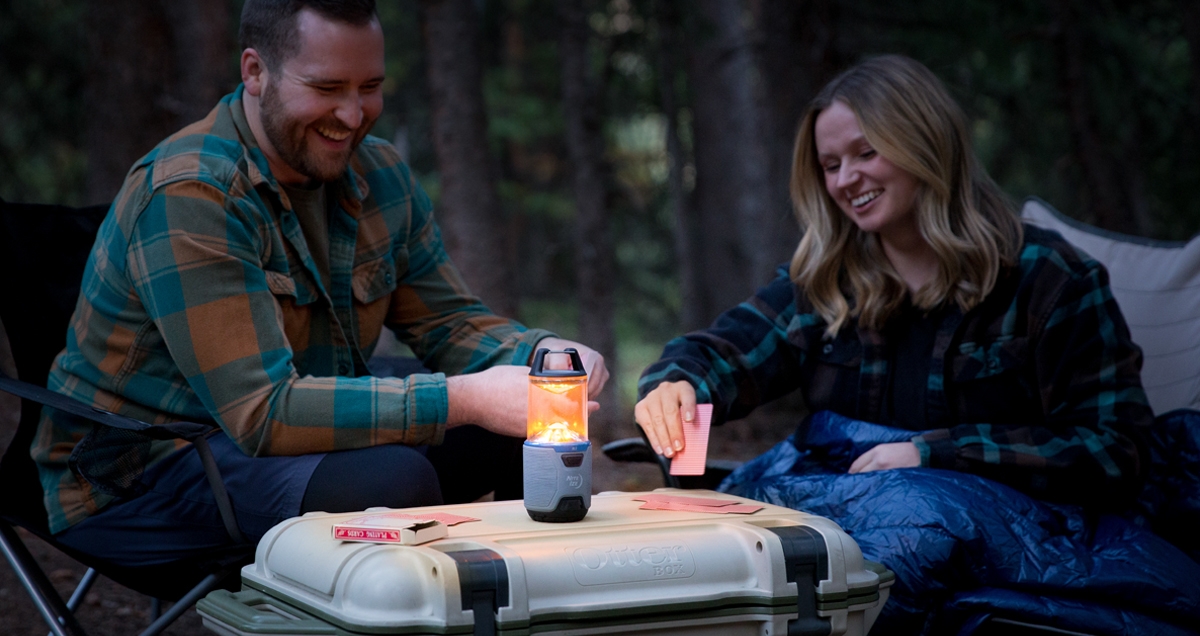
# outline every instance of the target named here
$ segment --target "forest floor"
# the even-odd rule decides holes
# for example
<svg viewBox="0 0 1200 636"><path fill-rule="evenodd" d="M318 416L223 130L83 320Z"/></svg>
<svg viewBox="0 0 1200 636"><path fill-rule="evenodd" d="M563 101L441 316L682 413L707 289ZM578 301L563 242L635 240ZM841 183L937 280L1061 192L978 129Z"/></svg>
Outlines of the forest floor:
<svg viewBox="0 0 1200 636"><path fill-rule="evenodd" d="M76 616L89 636L124 636L138 633L150 623L150 599L100 576ZM747 460L757 455L788 435L798 421L798 415L786 405L762 410L746 420L714 428L710 437L710 456L726 459ZM0 562L0 634L7 636L45 636L48 630L10 567ZM595 492L616 490L630 492L652 490L663 485L657 468L648 464L617 464L598 452L594 457L593 488ZM68 597L86 569L48 545L21 531L32 552L64 598ZM204 627L196 611L193 607L164 633L169 636L210 636L214 633ZM0 448L6 447L11 430L0 431ZM633 425L629 424L610 437L633 434ZM611 440L595 439L598 445Z"/></svg>

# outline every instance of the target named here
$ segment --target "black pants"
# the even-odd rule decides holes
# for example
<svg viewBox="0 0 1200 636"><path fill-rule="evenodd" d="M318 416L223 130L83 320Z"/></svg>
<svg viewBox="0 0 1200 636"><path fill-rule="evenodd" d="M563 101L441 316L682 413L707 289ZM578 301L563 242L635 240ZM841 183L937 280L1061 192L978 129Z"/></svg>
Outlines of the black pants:
<svg viewBox="0 0 1200 636"><path fill-rule="evenodd" d="M397 445L386 445L326 454L314 470L307 486L300 509L301 513L313 511L342 512L361 510L375 506L399 508L471 502L494 490L496 500L522 499L521 448L523 440L501 436L476 426L463 426L448 430L443 445L415 448Z"/></svg>

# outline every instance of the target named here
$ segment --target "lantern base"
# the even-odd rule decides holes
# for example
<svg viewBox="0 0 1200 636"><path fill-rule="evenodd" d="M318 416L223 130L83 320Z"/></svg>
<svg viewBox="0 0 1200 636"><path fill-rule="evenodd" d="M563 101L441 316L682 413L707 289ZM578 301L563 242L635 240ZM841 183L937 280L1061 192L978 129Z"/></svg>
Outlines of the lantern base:
<svg viewBox="0 0 1200 636"><path fill-rule="evenodd" d="M586 516L588 508L584 506L583 498L579 496L565 497L559 500L558 505L554 511L548 512L541 512L527 508L527 512L533 521L555 523L572 522L581 520Z"/></svg>
<svg viewBox="0 0 1200 636"><path fill-rule="evenodd" d="M591 492L591 442L563 444L538 444L526 442L523 448L524 503L528 513L533 520L543 522L570 522L584 519L590 506Z"/></svg>

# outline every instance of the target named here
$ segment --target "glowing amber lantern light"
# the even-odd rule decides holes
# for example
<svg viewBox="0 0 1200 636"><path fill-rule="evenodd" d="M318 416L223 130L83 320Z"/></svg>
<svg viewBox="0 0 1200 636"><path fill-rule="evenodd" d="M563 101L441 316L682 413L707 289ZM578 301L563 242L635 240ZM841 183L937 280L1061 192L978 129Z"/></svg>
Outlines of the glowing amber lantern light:
<svg viewBox="0 0 1200 636"><path fill-rule="evenodd" d="M583 519L590 505L591 483L591 445L588 439L587 421L588 413L587 376L578 352L569 348L561 352L539 349L535 354L529 377L527 439L523 447L523 473L526 509L532 519L543 522L571 522ZM546 355L564 354L571 358L570 369L545 369Z"/></svg>
<svg viewBox="0 0 1200 636"><path fill-rule="evenodd" d="M527 428L527 439L532 443L541 444L578 443L588 441L587 420L587 379L586 374L572 377L546 377L530 376Z"/></svg>

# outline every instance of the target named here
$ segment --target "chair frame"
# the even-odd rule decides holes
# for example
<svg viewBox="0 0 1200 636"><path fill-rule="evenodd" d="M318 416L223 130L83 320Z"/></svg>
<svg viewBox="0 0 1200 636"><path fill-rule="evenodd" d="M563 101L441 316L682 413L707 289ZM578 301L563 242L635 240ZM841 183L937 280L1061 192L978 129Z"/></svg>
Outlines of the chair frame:
<svg viewBox="0 0 1200 636"><path fill-rule="evenodd" d="M53 636L87 636L74 614L100 573L146 594L154 586L155 577L168 576L172 565L149 568L131 568L108 563L59 544L48 530L45 510L31 501L41 502L42 494L34 465L25 446L33 436L42 407L47 406L91 422L94 427L108 427L135 432L151 439L182 439L193 443L198 452L228 535L239 548L231 557L219 559L195 585L182 593L170 609L161 613L161 602L152 592L152 622L140 635L155 636L163 631L202 597L223 584L252 554L253 548L239 532L233 508L205 436L217 430L213 424L184 422L156 425L106 411L41 387L49 362L45 347L23 347L19 353L17 345L44 344L25 341L20 329L4 321L18 372L31 381L17 380L0 371L0 391L21 397L20 420L16 434L0 460L0 477L14 488L38 491L10 493L0 504L0 549ZM27 264L9 262L4 275L23 281L49 280L46 276L57 276L71 294L77 296L83 269L83 251L91 242L108 206L79 209L48 205L12 204L0 200L0 228L16 236L14 219L36 219L45 225L31 230L47 239L70 235L69 254L55 254L55 268L47 273ZM16 529L22 528L89 568L68 600L63 600ZM44 312L50 331L57 330L68 309L61 304ZM0 299L0 320L14 315L11 299ZM36 241L39 236L19 238Z"/></svg>

